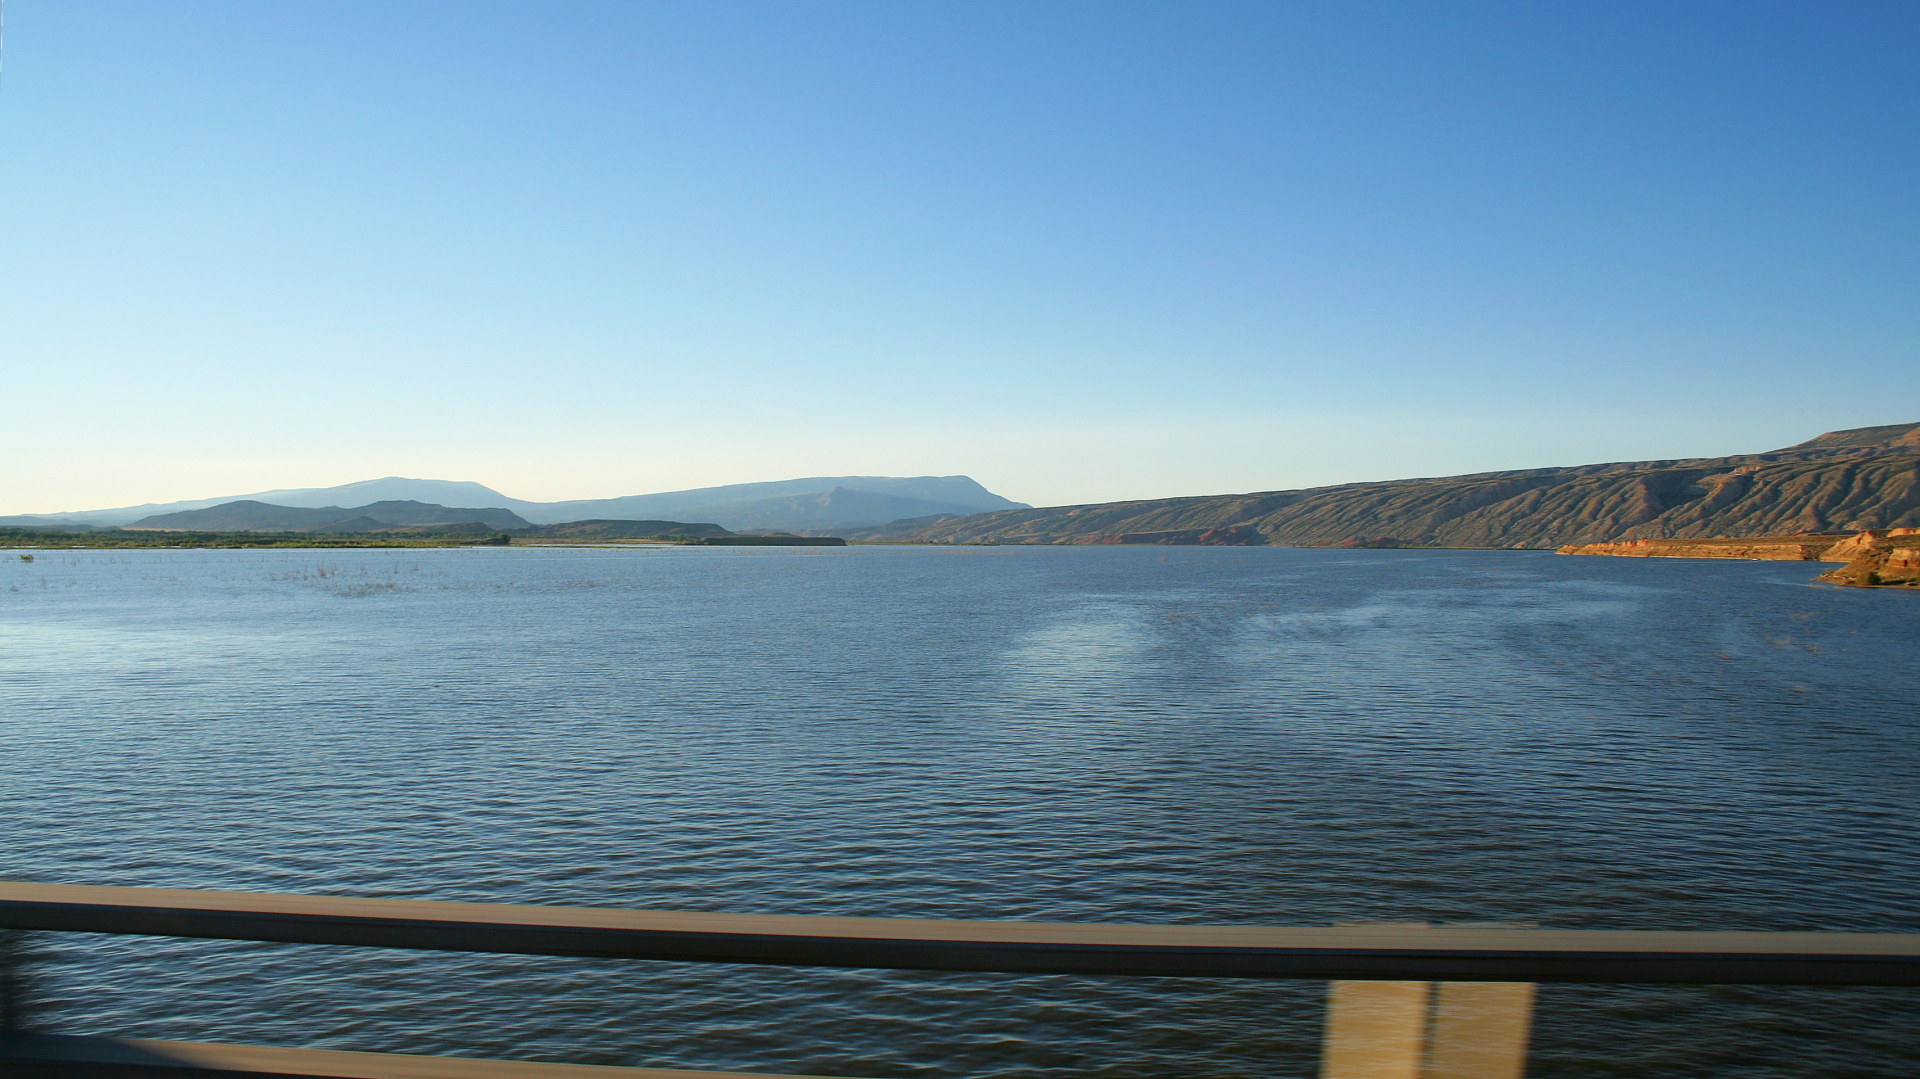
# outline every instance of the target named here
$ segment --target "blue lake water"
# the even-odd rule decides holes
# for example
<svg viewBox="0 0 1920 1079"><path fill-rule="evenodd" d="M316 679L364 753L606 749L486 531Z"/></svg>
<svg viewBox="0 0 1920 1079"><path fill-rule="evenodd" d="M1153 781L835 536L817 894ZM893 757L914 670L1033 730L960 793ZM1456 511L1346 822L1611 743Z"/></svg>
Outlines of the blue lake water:
<svg viewBox="0 0 1920 1079"><path fill-rule="evenodd" d="M1300 925L1363 921L1502 922L1573 928L1920 930L1920 596L1814 586L1820 565L1562 557L1544 553L1175 548L852 548L45 552L0 570L0 876L50 881L783 913ZM1324 984L771 969L59 935L45 985L60 1032L874 1077L1313 1075ZM1920 1071L1920 993L1905 990L1543 986L1530 1076L1908 1076Z"/></svg>

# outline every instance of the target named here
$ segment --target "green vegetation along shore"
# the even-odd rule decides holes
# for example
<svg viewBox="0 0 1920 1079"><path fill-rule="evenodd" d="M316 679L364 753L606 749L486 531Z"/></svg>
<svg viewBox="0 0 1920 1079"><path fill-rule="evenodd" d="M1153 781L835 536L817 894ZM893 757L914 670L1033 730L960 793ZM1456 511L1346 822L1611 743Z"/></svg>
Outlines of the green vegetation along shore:
<svg viewBox="0 0 1920 1079"><path fill-rule="evenodd" d="M395 548L473 546L507 546L512 540L506 533L476 534L470 532L440 533L410 531L405 533L345 533L277 532L127 531L116 529L70 531L0 528L0 548L149 548Z"/></svg>

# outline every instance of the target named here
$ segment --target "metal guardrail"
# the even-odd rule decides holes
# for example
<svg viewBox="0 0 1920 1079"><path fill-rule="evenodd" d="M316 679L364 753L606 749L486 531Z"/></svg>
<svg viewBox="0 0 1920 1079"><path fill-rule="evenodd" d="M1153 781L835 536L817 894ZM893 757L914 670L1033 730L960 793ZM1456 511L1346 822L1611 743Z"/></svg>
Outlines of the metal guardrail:
<svg viewBox="0 0 1920 1079"><path fill-rule="evenodd" d="M1331 980L1322 1079L1517 1079L1523 1073L1534 982L1920 986L1920 934L1610 931L1408 926L1273 927L979 921L733 914L0 882L0 929L70 931L398 948L697 962L1027 973ZM10 1076L331 1076L374 1079L721 1079L738 1073L671 1071L39 1035L0 1038L0 1072Z"/></svg>
<svg viewBox="0 0 1920 1079"><path fill-rule="evenodd" d="M1850 985L1920 986L1920 934L1612 931L1410 926L1272 927L938 920L709 913L0 882L0 928L71 931L501 953L781 965L1066 974L1351 980Z"/></svg>

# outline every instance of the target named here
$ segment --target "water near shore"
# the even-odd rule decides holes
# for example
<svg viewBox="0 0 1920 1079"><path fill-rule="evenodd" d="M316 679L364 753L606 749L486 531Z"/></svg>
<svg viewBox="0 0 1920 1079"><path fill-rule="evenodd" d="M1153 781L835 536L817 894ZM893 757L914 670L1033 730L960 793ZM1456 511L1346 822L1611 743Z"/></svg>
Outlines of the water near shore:
<svg viewBox="0 0 1920 1079"><path fill-rule="evenodd" d="M1177 548L48 552L0 567L0 875L54 881L797 913L1285 924L1488 920L1564 927L1920 931L1920 606L1912 596L1808 585L1818 564L1560 558L1549 553ZM711 967L70 935L56 937L56 1029L167 1038L883 1077L1312 1075L1324 985ZM1920 1069L1920 992L1888 990L1543 987L1530 1076L1907 1076Z"/></svg>

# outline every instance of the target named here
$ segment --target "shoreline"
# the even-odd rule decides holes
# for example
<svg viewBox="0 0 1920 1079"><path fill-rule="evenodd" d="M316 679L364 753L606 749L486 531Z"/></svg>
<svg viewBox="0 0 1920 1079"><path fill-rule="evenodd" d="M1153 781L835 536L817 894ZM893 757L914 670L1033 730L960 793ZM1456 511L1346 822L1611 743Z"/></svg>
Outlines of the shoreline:
<svg viewBox="0 0 1920 1079"><path fill-rule="evenodd" d="M1561 546L1556 553L1565 555L1839 562L1843 566L1818 575L1817 580L1853 587L1920 588L1920 528L1897 528L1889 530L1868 529L1852 534L1838 534L1680 539L1642 539Z"/></svg>
<svg viewBox="0 0 1920 1079"><path fill-rule="evenodd" d="M586 537L517 536L503 531L336 533L213 531L113 530L77 532L0 528L0 550L66 550L89 549L126 550L233 549L402 549L484 547L663 546L846 546L848 541L838 537L763 536L759 535L707 536Z"/></svg>

